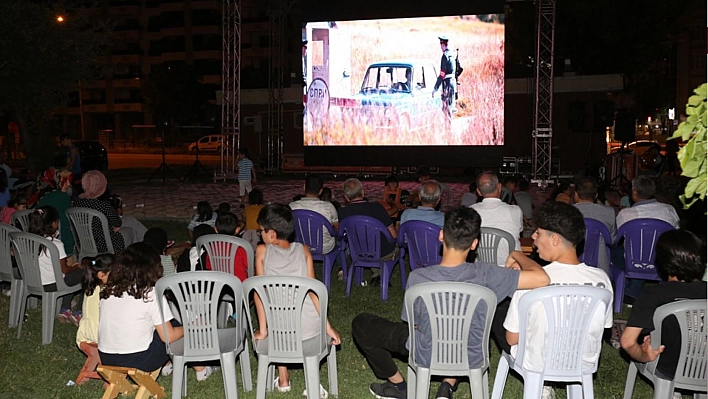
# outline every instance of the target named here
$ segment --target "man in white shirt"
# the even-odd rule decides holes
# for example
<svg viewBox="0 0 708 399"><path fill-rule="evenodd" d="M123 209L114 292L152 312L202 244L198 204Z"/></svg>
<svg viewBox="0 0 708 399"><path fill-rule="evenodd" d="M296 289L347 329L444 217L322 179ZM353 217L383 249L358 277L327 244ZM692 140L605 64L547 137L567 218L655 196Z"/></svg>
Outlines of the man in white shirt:
<svg viewBox="0 0 708 399"><path fill-rule="evenodd" d="M540 258L552 262L543 268L551 279L550 285L590 285L607 289L612 292L611 280L603 270L585 265L578 260L575 247L584 239L585 229L583 217L579 210L571 205L549 200L536 214L534 219L537 229L533 236ZM530 370L542 371L544 362L545 313L541 305L532 309L527 319L526 352L524 358L524 367ZM589 340L583 360L589 364L595 363L600 355L604 328L609 328L613 325L612 312L598 311L589 327ZM518 290L513 296L504 323L506 331L506 339L511 348L511 354L516 356L520 330L518 309L520 298L529 290ZM544 387L543 398L553 397L554 393L550 387ZM611 302L608 306L612 308Z"/></svg>
<svg viewBox="0 0 708 399"><path fill-rule="evenodd" d="M339 224L337 211L331 202L319 200L319 196L322 191L324 182L322 178L315 174L307 175L305 182L305 196L299 200L289 203L292 210L296 210L300 209L313 211L322 215L331 223L335 231L338 229ZM323 233L323 253L329 253L335 247L335 239L325 230Z"/></svg>
<svg viewBox="0 0 708 399"><path fill-rule="evenodd" d="M635 178L632 183L632 198L634 203L630 208L626 208L620 211L616 218L618 228L627 222L635 219L646 218L658 219L666 222L670 224L675 228L679 228L679 218L673 206L658 202L655 198L656 186L653 180L649 177L645 175L640 175Z"/></svg>
<svg viewBox="0 0 708 399"><path fill-rule="evenodd" d="M667 222L675 228L679 228L679 218L673 206L658 202L655 198L656 186L652 178L645 175L639 175L632 182L632 199L635 203L629 208L622 209L618 214L616 220L618 229L624 224L632 220L643 218L648 218L661 220ZM642 290L644 284L644 280L638 279L628 279L625 288L625 295L624 302L629 304L633 303L634 298L638 297ZM611 252L611 260L614 268L625 269L624 247L623 244L613 248Z"/></svg>
<svg viewBox="0 0 708 399"><path fill-rule="evenodd" d="M521 209L517 206L504 203L500 198L501 191L502 187L496 174L492 172L484 172L477 177L477 191L479 195L483 197L483 201L469 206L479 213L482 219L481 227L490 227L499 229L507 232L514 237L515 245L514 249L519 250L521 249L519 238L520 234L523 230L523 214ZM505 248L506 244L503 240L499 248L501 253L504 249L508 254L509 249Z"/></svg>

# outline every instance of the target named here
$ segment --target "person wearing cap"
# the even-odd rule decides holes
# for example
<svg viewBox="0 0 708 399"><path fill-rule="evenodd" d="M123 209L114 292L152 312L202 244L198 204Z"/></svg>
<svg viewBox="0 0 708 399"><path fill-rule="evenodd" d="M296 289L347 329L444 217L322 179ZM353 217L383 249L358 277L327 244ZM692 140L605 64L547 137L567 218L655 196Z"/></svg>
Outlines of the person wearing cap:
<svg viewBox="0 0 708 399"><path fill-rule="evenodd" d="M440 67L440 71L436 82L434 86L432 96L434 97L435 93L442 84L442 91L441 98L443 102L443 111L447 114L448 118L452 118L452 113L456 112L455 103L455 92L456 88L455 71L455 61L451 52L448 48L448 40L447 36L439 36L442 53Z"/></svg>

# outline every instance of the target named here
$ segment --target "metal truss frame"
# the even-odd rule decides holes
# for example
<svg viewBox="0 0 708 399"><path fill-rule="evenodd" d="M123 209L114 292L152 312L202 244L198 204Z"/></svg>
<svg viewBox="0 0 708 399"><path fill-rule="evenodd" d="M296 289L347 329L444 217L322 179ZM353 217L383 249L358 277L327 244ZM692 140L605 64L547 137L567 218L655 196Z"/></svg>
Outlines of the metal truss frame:
<svg viewBox="0 0 708 399"><path fill-rule="evenodd" d="M553 102L554 56L555 17L556 4L555 0L536 0L537 16L537 43L535 81L535 110L533 131L532 168L532 182L537 183L544 189L549 183L553 183L552 177L552 168Z"/></svg>
<svg viewBox="0 0 708 399"><path fill-rule="evenodd" d="M237 152L240 145L240 116L241 97L240 93L241 52L241 5L240 0L223 0L222 18L223 22L222 31L222 87L221 110L221 132L224 142L221 153L220 161L220 171L214 173L214 181L219 180L236 179Z"/></svg>

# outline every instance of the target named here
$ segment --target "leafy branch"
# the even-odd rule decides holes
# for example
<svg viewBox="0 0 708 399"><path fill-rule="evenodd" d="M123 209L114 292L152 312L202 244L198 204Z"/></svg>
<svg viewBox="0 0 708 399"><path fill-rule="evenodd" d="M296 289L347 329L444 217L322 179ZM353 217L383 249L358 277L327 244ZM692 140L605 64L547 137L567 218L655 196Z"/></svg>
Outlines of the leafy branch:
<svg viewBox="0 0 708 399"><path fill-rule="evenodd" d="M699 199L704 200L708 191L707 178L708 178L706 161L708 148L706 144L707 134L706 109L707 86L705 82L694 90L694 94L689 98L686 108L687 120L681 123L671 139L681 138L687 144L678 152L678 156L682 170L682 175L690 178L683 195L678 196L686 209Z"/></svg>

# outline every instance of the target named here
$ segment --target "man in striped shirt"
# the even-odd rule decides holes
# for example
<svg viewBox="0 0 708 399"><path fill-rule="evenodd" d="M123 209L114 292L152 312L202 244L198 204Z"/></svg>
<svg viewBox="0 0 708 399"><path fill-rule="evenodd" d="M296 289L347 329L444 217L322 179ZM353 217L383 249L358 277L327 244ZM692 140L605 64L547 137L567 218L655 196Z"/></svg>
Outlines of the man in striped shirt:
<svg viewBox="0 0 708 399"><path fill-rule="evenodd" d="M248 150L242 147L239 151L237 167L239 186L239 192L241 199L241 203L240 207L244 208L248 194L252 191L252 184L256 185L256 175L253 163L248 157Z"/></svg>

